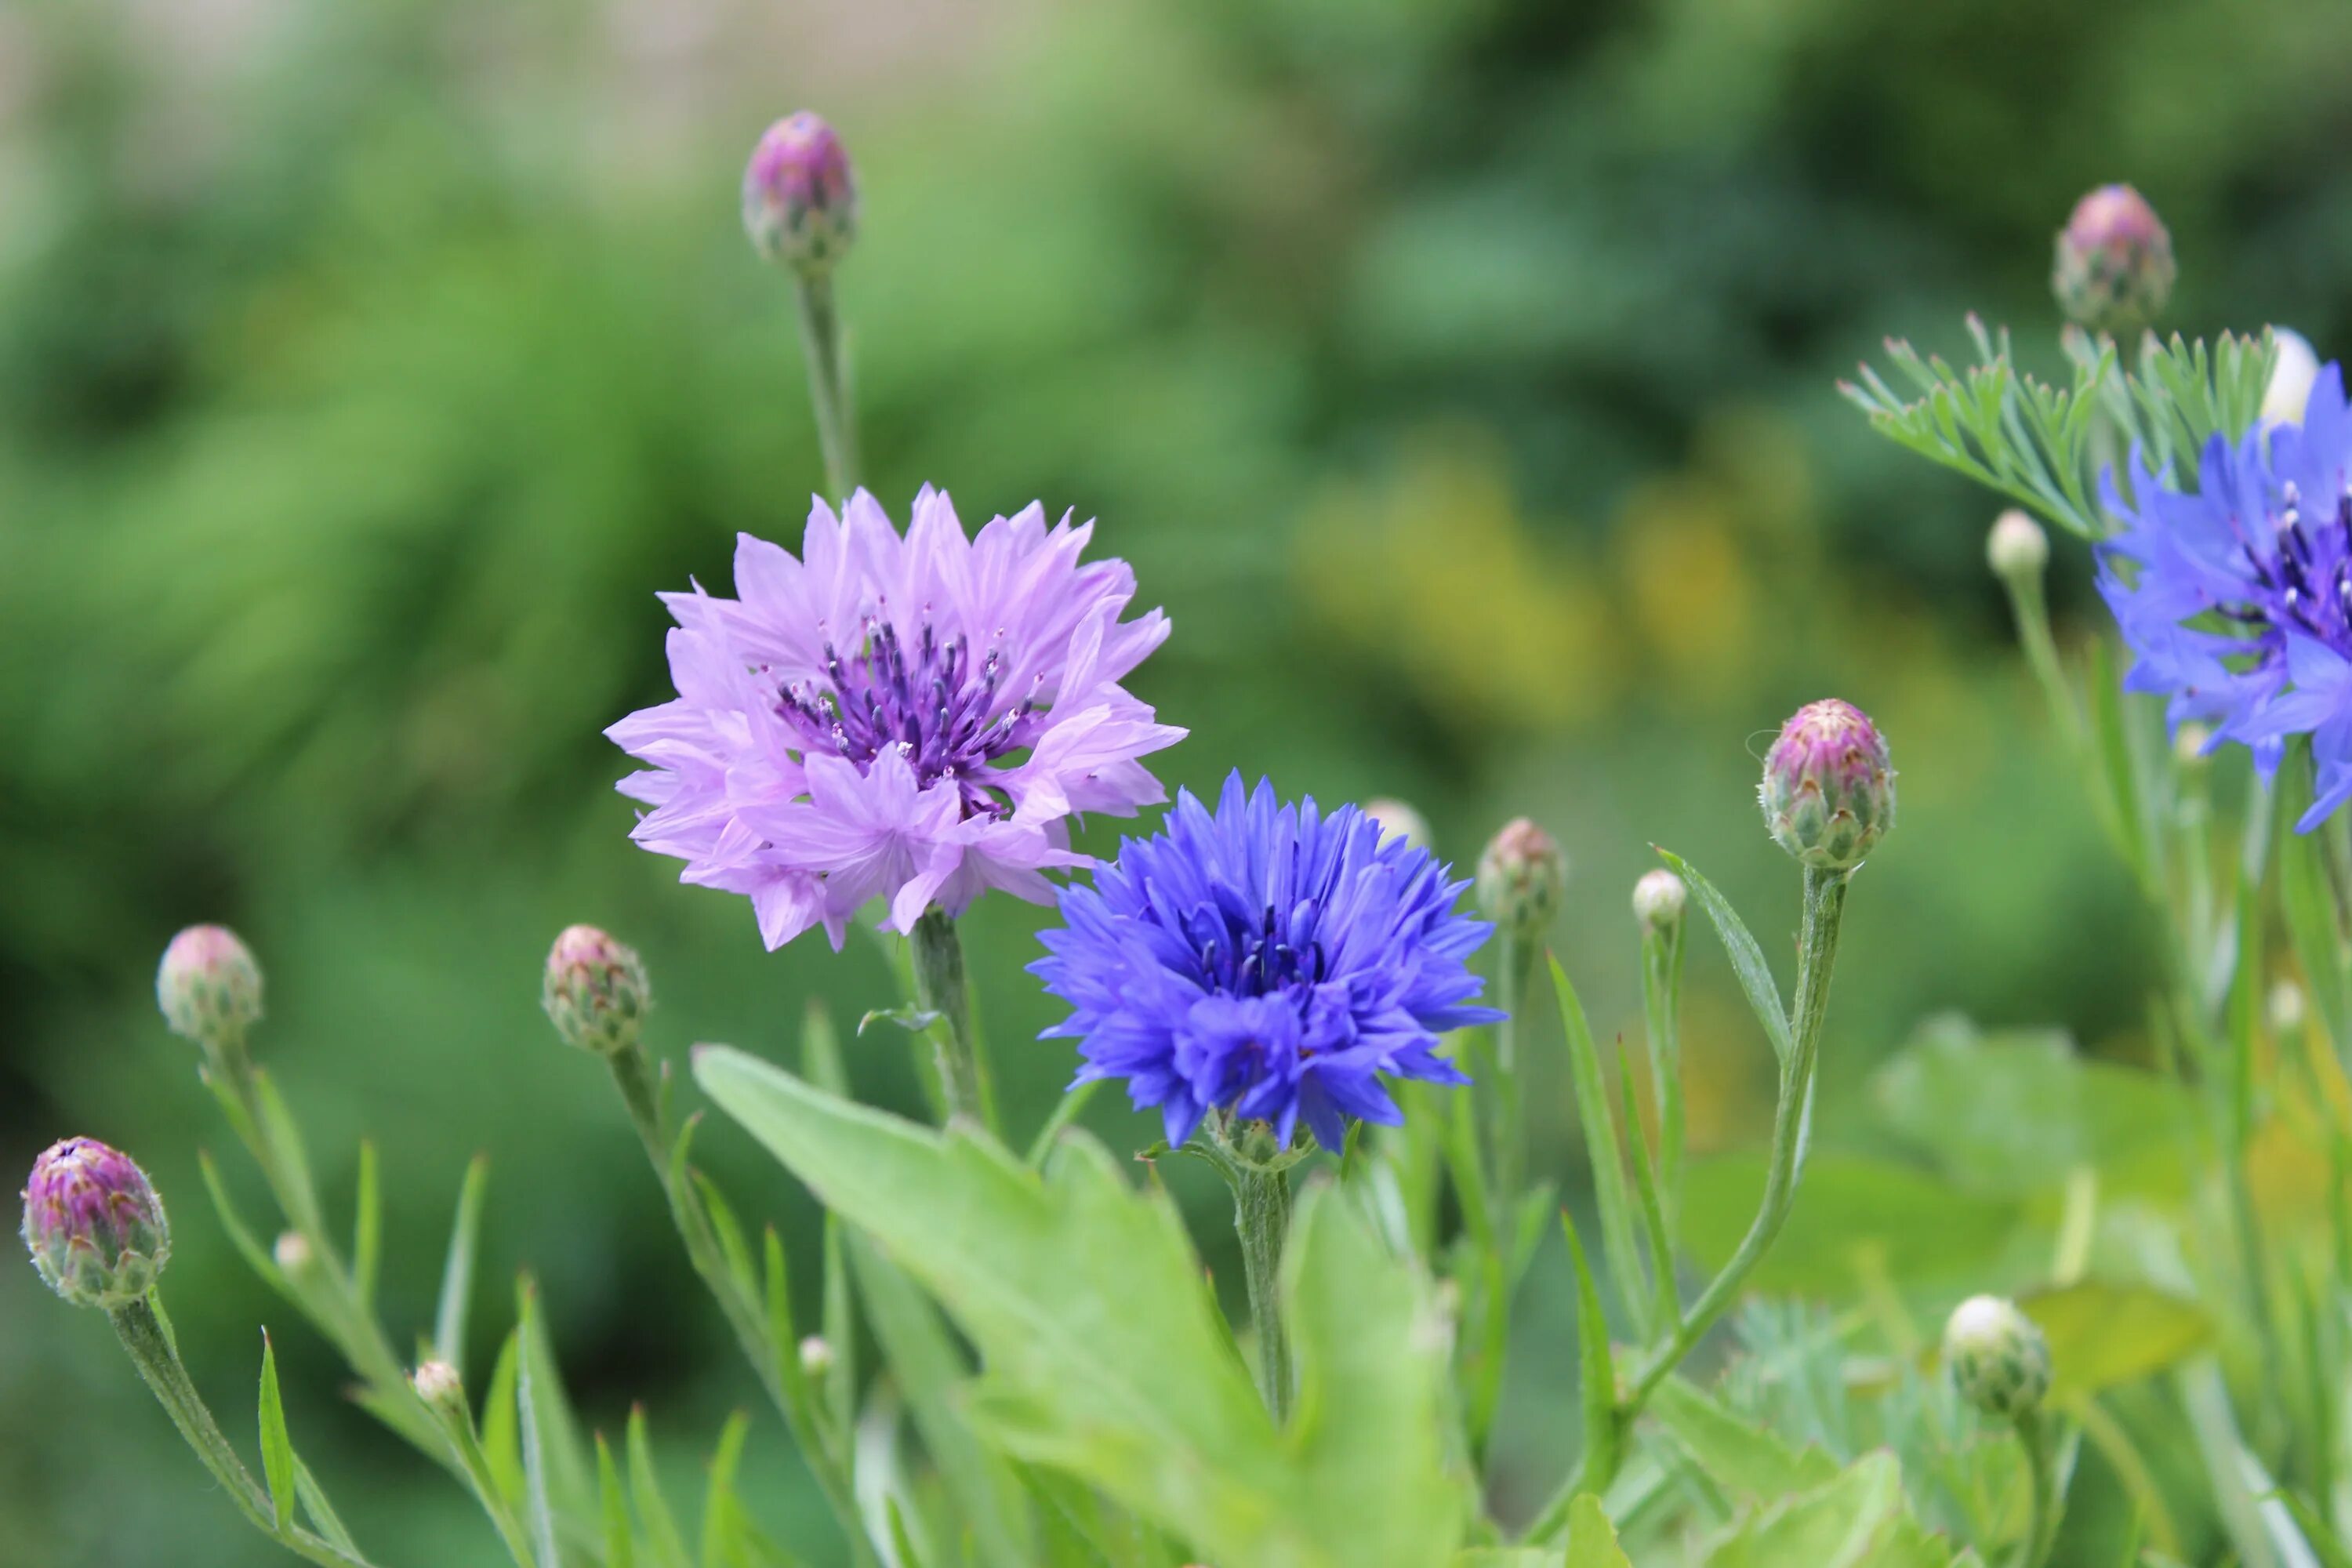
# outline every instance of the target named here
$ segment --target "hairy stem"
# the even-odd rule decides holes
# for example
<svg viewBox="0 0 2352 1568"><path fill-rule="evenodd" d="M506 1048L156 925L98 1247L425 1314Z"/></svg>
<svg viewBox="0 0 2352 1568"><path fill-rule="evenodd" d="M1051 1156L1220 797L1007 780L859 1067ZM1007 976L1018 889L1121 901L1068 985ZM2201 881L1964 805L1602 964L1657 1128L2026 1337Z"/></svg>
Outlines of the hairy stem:
<svg viewBox="0 0 2352 1568"><path fill-rule="evenodd" d="M2045 1428L2038 1413L2030 1410L2015 1417L2014 1426L2028 1464L2031 1485L2031 1507L2028 1530L2020 1557L2021 1568L2042 1568L2054 1543L2059 1517L2052 1456Z"/></svg>
<svg viewBox="0 0 2352 1568"><path fill-rule="evenodd" d="M934 907L919 917L911 932L912 974L917 1006L940 1015L940 1024L917 1037L930 1037L935 1052L934 1064L948 1115L970 1117L993 1132L997 1129L991 1074L973 1025L962 950L953 919Z"/></svg>
<svg viewBox="0 0 2352 1568"><path fill-rule="evenodd" d="M858 455L855 413L850 394L847 346L828 273L797 273L794 285L800 331L807 366L812 401L829 492L835 502L845 500L858 482Z"/></svg>
<svg viewBox="0 0 2352 1568"><path fill-rule="evenodd" d="M1258 1346L1258 1381L1262 1395L1277 1426L1286 1421L1292 1402L1295 1374L1279 1301L1279 1273L1292 1212L1292 1197L1287 1171L1237 1161L1227 1168L1235 1200L1235 1226L1241 1241L1247 1293Z"/></svg>

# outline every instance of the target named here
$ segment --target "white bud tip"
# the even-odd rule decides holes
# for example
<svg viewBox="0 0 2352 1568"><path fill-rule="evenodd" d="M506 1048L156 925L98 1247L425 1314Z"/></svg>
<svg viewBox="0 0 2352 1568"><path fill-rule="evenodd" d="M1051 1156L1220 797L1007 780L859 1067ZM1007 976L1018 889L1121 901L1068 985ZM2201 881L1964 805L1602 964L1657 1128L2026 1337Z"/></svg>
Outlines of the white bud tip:
<svg viewBox="0 0 2352 1568"><path fill-rule="evenodd" d="M419 1365L413 1375L412 1383L416 1394L427 1405L445 1405L463 1397L462 1381L456 1369L446 1362L432 1359Z"/></svg>
<svg viewBox="0 0 2352 1568"><path fill-rule="evenodd" d="M1384 797L1367 802L1362 808L1364 816L1379 826L1382 843L1401 837L1409 847L1424 849L1432 847L1433 837L1427 821L1414 807L1400 800Z"/></svg>
<svg viewBox="0 0 2352 1568"><path fill-rule="evenodd" d="M2259 416L2263 424L2302 424L2310 391L2321 367L2312 345L2300 334L2287 329L2273 328L2278 353Z"/></svg>
<svg viewBox="0 0 2352 1568"><path fill-rule="evenodd" d="M2021 510L2011 509L2000 513L1988 535L1987 558L1992 572L2004 578L2039 574L2046 567L2050 552L2047 536L2042 527Z"/></svg>
<svg viewBox="0 0 2352 1568"><path fill-rule="evenodd" d="M2306 998L2302 987L2291 979L2282 979L2273 985L2268 996L2267 1011L2273 1033L2284 1036L2294 1033L2302 1027L2307 1016Z"/></svg>
<svg viewBox="0 0 2352 1568"><path fill-rule="evenodd" d="M2210 731L2206 726L2192 721L2181 724L2174 734L2173 744L2176 760L2184 767L2199 766L2207 761L2207 752L2210 739Z"/></svg>
<svg viewBox="0 0 2352 1568"><path fill-rule="evenodd" d="M314 1260L314 1253L310 1242L299 1232L289 1231L278 1237L273 1248L274 1260L280 1270L288 1275L298 1275L308 1271Z"/></svg>
<svg viewBox="0 0 2352 1568"><path fill-rule="evenodd" d="M830 1370L835 1363L835 1353L829 1342L823 1336L812 1335L802 1340L798 1348L799 1358L803 1373L812 1375L819 1375Z"/></svg>
<svg viewBox="0 0 2352 1568"><path fill-rule="evenodd" d="M1661 868L1647 872L1635 883L1632 901L1636 918L1645 929L1656 929L1671 925L1682 919L1688 894L1684 881L1672 871Z"/></svg>

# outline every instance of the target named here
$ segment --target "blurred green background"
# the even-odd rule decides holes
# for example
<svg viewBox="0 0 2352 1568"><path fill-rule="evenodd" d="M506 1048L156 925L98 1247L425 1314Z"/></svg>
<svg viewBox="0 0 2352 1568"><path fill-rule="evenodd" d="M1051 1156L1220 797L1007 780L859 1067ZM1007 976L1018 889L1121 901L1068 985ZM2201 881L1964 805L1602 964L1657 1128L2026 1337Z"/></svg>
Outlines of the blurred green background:
<svg viewBox="0 0 2352 1568"><path fill-rule="evenodd" d="M757 1401L687 1271L603 1075L558 1044L537 1011L539 961L559 926L587 919L640 945L656 978L657 1049L710 1038L784 1053L812 994L851 1019L888 993L873 944L761 952L749 910L633 848L604 724L666 692L658 589L725 583L737 529L794 542L818 469L784 283L751 258L734 213L740 162L768 119L805 104L840 126L863 174L866 232L844 272L874 485L895 510L930 479L974 521L1036 498L1093 516L1178 629L1133 684L1191 735L1160 771L1204 788L1235 766L1327 799L1404 796L1464 862L1512 814L1551 827L1575 865L1558 943L1607 1033L1638 1026L1629 888L1655 840L1705 866L1772 942L1794 922L1795 879L1754 820L1752 752L1796 703L1834 691L1876 714L1902 766L1903 826L1856 888L1830 1046L1831 1109L1929 1014L2053 1025L2129 1059L2149 964L2138 906L2053 750L1980 558L1985 498L1873 438L1832 385L1890 331L1950 350L1975 306L2054 364L2048 242L2083 188L2132 179L2171 222L2182 264L2174 325L2294 324L2327 353L2352 302L2352 13L2336 0L1988 0L1919 7L1856 0L886 0L786 7L709 0L0 0L0 1167L79 1131L136 1152L179 1222L167 1296L197 1377L242 1434L265 1321L277 1329L294 1429L362 1540L394 1563L491 1563L497 1548L454 1490L338 1399L338 1367L230 1253L201 1191L197 1147L235 1154L151 999L152 962L182 923L229 921L263 957L272 1016L257 1044L301 1111L331 1192L349 1194L358 1137L380 1140L389 1184L387 1314L402 1336L425 1324L460 1169L477 1149L495 1163L477 1364L509 1321L495 1278L533 1270L588 1419L608 1427L641 1398L683 1489L725 1410ZM11 1567L251 1564L267 1552L205 1483L93 1316L71 1311L20 1267L0 1268L0 1532ZM1496 1491L1507 1514L1549 1489L1572 1429L1570 1310L1549 1267L1526 1301ZM1066 1046L1024 1044L1054 1015L1021 973L1041 912L992 900L966 922L1016 1128L1034 1126L1071 1067ZM1689 1030L1695 1142L1721 1150L1760 1136L1768 1057L1712 944L1696 942ZM751 1463L772 1528L823 1562L832 1549L779 1427L761 1408ZM809 1201L725 1128L704 1145L745 1208L783 1219L808 1257ZM1572 1187L1583 1179L1563 1071L1548 1059L1534 1100L1541 1162ZM854 1066L873 1098L911 1096L900 1043L869 1036ZM1173 1172L1213 1264L1232 1258L1218 1199ZM2061 543L2061 623L2096 617L2080 550ZM1106 1104L1090 1120L1118 1150L1154 1132Z"/></svg>

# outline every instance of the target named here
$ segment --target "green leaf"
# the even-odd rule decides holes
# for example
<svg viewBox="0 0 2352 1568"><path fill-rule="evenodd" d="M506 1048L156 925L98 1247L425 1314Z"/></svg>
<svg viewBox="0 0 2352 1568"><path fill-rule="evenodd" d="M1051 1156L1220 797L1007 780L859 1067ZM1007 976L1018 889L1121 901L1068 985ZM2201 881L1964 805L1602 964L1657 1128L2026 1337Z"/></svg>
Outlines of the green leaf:
<svg viewBox="0 0 2352 1568"><path fill-rule="evenodd" d="M1616 1383L1608 1329L1600 1297L1581 1241L1570 1215L1563 1209L1561 1220L1575 1275L1578 1301L1577 1331L1583 1450L1580 1469L1590 1476L1613 1473L1621 1430L1616 1410Z"/></svg>
<svg viewBox="0 0 2352 1568"><path fill-rule="evenodd" d="M1617 1534L1598 1497L1587 1491L1572 1500L1570 1516L1570 1532L1565 1568L1632 1568L1629 1561L1619 1543Z"/></svg>
<svg viewBox="0 0 2352 1568"><path fill-rule="evenodd" d="M973 1531L982 1562L1006 1568L1026 1568L1034 1559L1018 1480L1002 1458L992 1454L976 1439L960 1406L961 1391L971 1376L970 1366L931 1303L898 1267L862 1236L850 1237L847 1251L876 1339L964 1526Z"/></svg>
<svg viewBox="0 0 2352 1568"><path fill-rule="evenodd" d="M199 1152L200 1171L220 1222L239 1254L260 1278L272 1284L290 1301L308 1312L309 1309L277 1266L269 1251L261 1247L235 1207L217 1166L208 1153Z"/></svg>
<svg viewBox="0 0 2352 1568"><path fill-rule="evenodd" d="M278 1531L282 1535L291 1527L297 1499L295 1460L283 1409L273 1347L266 1329L263 1332L265 1352L259 1387L259 1438L262 1460Z"/></svg>
<svg viewBox="0 0 2352 1568"><path fill-rule="evenodd" d="M1728 953L1737 977L1759 1023L1764 1026L1778 1060L1785 1064L1794 1049L1787 1014L1775 981L1759 945L1720 891L1679 856L1661 848L1657 853L1683 880L1716 929Z"/></svg>
<svg viewBox="0 0 2352 1568"><path fill-rule="evenodd" d="M1954 1553L1922 1530L1908 1511L1896 1459L1885 1450L1868 1454L1822 1487L1773 1503L1749 1518L1706 1558L1706 1568L1948 1568Z"/></svg>
<svg viewBox="0 0 2352 1568"><path fill-rule="evenodd" d="M1979 1033L1963 1019L1946 1017L1930 1022L1874 1077L1871 1088L1881 1118L1888 1129L1964 1186L1986 1193L2019 1195L2060 1187L2082 1166L2097 1168L2106 1189L2161 1197L2182 1193L2191 1163L2181 1157L2198 1136L2194 1099L2181 1085L2145 1071L2084 1058L2059 1032Z"/></svg>
<svg viewBox="0 0 2352 1568"><path fill-rule="evenodd" d="M520 1326L522 1369L537 1418L548 1485L556 1512L564 1517L585 1517L593 1510L594 1500L584 1439L568 1399L534 1282L525 1278L519 1286Z"/></svg>
<svg viewBox="0 0 2352 1568"><path fill-rule="evenodd" d="M2352 1552L2313 1505L2296 1492L2282 1490L2274 1496L2284 1506L2323 1568L2352 1568Z"/></svg>
<svg viewBox="0 0 2352 1568"><path fill-rule="evenodd" d="M594 1436L604 1562L604 1568L635 1568L635 1536L630 1518L625 1491L609 1445L600 1431Z"/></svg>
<svg viewBox="0 0 2352 1568"><path fill-rule="evenodd" d="M485 1199L488 1167L486 1156L478 1155L469 1163L460 1191L439 1292L433 1342L435 1357L464 1373L464 1347L480 1222Z"/></svg>
<svg viewBox="0 0 2352 1568"><path fill-rule="evenodd" d="M2022 1209L2013 1202L1966 1192L1909 1165L1854 1155L1818 1152L1808 1160L1801 1194L1774 1245L1747 1282L1751 1289L1823 1295L1849 1295L1865 1264L1911 1284L1972 1283L1999 1257L2020 1221ZM1765 1155L1752 1152L1696 1162L1688 1173L1681 1230L1685 1243L1702 1262L1717 1268L1733 1254L1756 1214L1765 1178Z"/></svg>
<svg viewBox="0 0 2352 1568"><path fill-rule="evenodd" d="M517 1397L521 1363L521 1331L519 1325L503 1342L484 1399L480 1439L485 1458L502 1494L510 1506L521 1507L525 1492Z"/></svg>
<svg viewBox="0 0 2352 1568"><path fill-rule="evenodd" d="M944 1023L944 1016L937 1010L922 1008L911 1003L890 1007L871 1009L862 1016L854 1032L862 1038L870 1025L879 1022L890 1023L911 1033L925 1034Z"/></svg>
<svg viewBox="0 0 2352 1568"><path fill-rule="evenodd" d="M677 1524L660 1489L654 1468L644 1409L641 1405L633 1407L626 1426L625 1445L632 1501L656 1568L692 1568L692 1563Z"/></svg>
<svg viewBox="0 0 2352 1568"><path fill-rule="evenodd" d="M520 1358L517 1400L528 1516L537 1568L562 1568L558 1548L554 1511L550 1494L546 1447L541 1423L541 1402L535 1395L532 1359L527 1352Z"/></svg>
<svg viewBox="0 0 2352 1568"><path fill-rule="evenodd" d="M1061 1131L1074 1122L1101 1087L1105 1079L1090 1079L1066 1091L1034 1138L1028 1152L1027 1162L1033 1168L1041 1168Z"/></svg>
<svg viewBox="0 0 2352 1568"><path fill-rule="evenodd" d="M360 1555L355 1542L306 1464L296 1455L294 1458L294 1477L296 1492L305 1513L319 1534L332 1544L355 1556Z"/></svg>
<svg viewBox="0 0 2352 1568"><path fill-rule="evenodd" d="M733 1485L750 1426L750 1415L740 1411L732 1414L724 1426L709 1466L703 1520L701 1568L724 1568L740 1556L740 1544L744 1521Z"/></svg>
<svg viewBox="0 0 2352 1568"><path fill-rule="evenodd" d="M353 1252L353 1283L358 1299L364 1303L373 1302L381 1258L382 1238L382 1205L378 1152L373 1140L363 1140L359 1143Z"/></svg>
<svg viewBox="0 0 2352 1568"><path fill-rule="evenodd" d="M1458 1524L1445 1476L1420 1473L1439 1434L1443 1337L1410 1307L1417 1282L1366 1234L1339 1235L1344 1205L1303 1205L1294 1244L1317 1259L1318 1282L1292 1298L1304 1392L1294 1429L1278 1436L1206 1305L1198 1260L1165 1194L1132 1190L1097 1142L1076 1131L1061 1140L1042 1178L985 1135L964 1126L941 1132L833 1097L745 1054L714 1047L697 1055L700 1086L845 1219L865 1230L942 1303L981 1351L987 1375L969 1397L973 1418L1014 1458L1076 1474L1199 1546L1201 1556L1270 1568L1420 1568L1445 1555ZM1439 1521L1405 1520L1399 1500L1444 1497ZM1332 1301L1348 1307L1348 1345L1326 1344ZM1387 1432L1372 1425L1403 1408L1422 1412L1412 1430ZM1333 1387L1331 1368L1360 1366L1356 1386Z"/></svg>
<svg viewBox="0 0 2352 1568"><path fill-rule="evenodd" d="M1549 965L1566 1033L1578 1110L1594 1180L1604 1251L1619 1296L1638 1335L1646 1340L1652 1304L1621 1153L1598 1053L1580 999L1557 957L1549 957ZM1638 1125L1628 1129L1631 1136L1640 1137Z"/></svg>
<svg viewBox="0 0 2352 1568"><path fill-rule="evenodd" d="M1833 1458L1816 1447L1797 1450L1768 1428L1742 1418L1696 1385L1678 1376L1663 1381L1652 1396L1649 1410L1710 1480L1733 1494L1753 1500L1769 1500L1823 1485L1834 1479L1838 1468Z"/></svg>
<svg viewBox="0 0 2352 1568"><path fill-rule="evenodd" d="M2179 1364L2211 1342L2216 1328L2210 1315L2198 1303L2146 1286L2086 1281L2021 1296L2017 1304L2042 1328L2051 1349L2053 1400L2085 1395L2141 1379Z"/></svg>

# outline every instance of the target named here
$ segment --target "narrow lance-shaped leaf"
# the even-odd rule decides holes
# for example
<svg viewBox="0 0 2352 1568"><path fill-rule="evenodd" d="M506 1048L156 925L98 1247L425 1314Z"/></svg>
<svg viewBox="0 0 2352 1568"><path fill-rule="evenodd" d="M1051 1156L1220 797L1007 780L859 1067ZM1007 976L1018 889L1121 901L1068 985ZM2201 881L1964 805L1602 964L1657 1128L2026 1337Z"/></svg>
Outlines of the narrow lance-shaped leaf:
<svg viewBox="0 0 2352 1568"><path fill-rule="evenodd" d="M520 1358L517 1405L526 1489L527 1512L537 1568L562 1568L558 1548L554 1510L550 1495L545 1444L540 1418L540 1402L535 1394L531 1358L527 1352Z"/></svg>
<svg viewBox="0 0 2352 1568"><path fill-rule="evenodd" d="M352 1268L354 1289L361 1302L373 1303L375 1292L382 1250L382 1204L378 1150L372 1140L364 1140L359 1144Z"/></svg>
<svg viewBox="0 0 2352 1568"><path fill-rule="evenodd" d="M486 1193L488 1166L486 1156L478 1155L470 1162L461 1186L440 1288L433 1341L435 1357L464 1373L464 1346L480 1221Z"/></svg>
<svg viewBox="0 0 2352 1568"><path fill-rule="evenodd" d="M662 1493L655 1471L644 1409L641 1405L632 1408L625 1436L632 1501L656 1568L694 1568L684 1538Z"/></svg>
<svg viewBox="0 0 2352 1568"><path fill-rule="evenodd" d="M1616 1381L1607 1325L1597 1287L1573 1219L1563 1210L1561 1219L1576 1278L1578 1310L1577 1333L1583 1441L1582 1475L1601 1477L1614 1471L1619 1429L1615 1403Z"/></svg>
<svg viewBox="0 0 2352 1568"><path fill-rule="evenodd" d="M625 1490L611 1449L601 1431L594 1436L599 1489L600 1513L605 1561L603 1568L635 1568L635 1539Z"/></svg>
<svg viewBox="0 0 2352 1568"><path fill-rule="evenodd" d="M264 1360L259 1386L259 1440L264 1469L278 1531L282 1534L291 1527L296 1502L295 1459L282 1406L279 1384L271 1341L264 1330Z"/></svg>
<svg viewBox="0 0 2352 1568"><path fill-rule="evenodd" d="M1631 1568L1630 1562L1619 1543L1617 1534L1598 1497L1589 1492L1579 1495L1571 1503L1566 1568Z"/></svg>
<svg viewBox="0 0 2352 1568"><path fill-rule="evenodd" d="M740 1411L732 1413L723 1427L709 1466L703 1520L701 1568L725 1568L739 1558L743 1522L740 1506L735 1493L735 1479L750 1426L749 1415Z"/></svg>
<svg viewBox="0 0 2352 1568"><path fill-rule="evenodd" d="M1549 964L1566 1032L1577 1106L1592 1172L1604 1248L1612 1279L1634 1329L1646 1336L1652 1309L1632 1203L1627 1193L1621 1153L1599 1057L1579 997L1557 957L1549 957ZM1638 1126L1628 1131L1638 1137Z"/></svg>
<svg viewBox="0 0 2352 1568"><path fill-rule="evenodd" d="M1784 1005L1759 945L1720 891L1679 856L1661 848L1660 856L1683 880L1718 933L1730 958L1735 974L1771 1043L1777 1058L1785 1064L1794 1048Z"/></svg>

